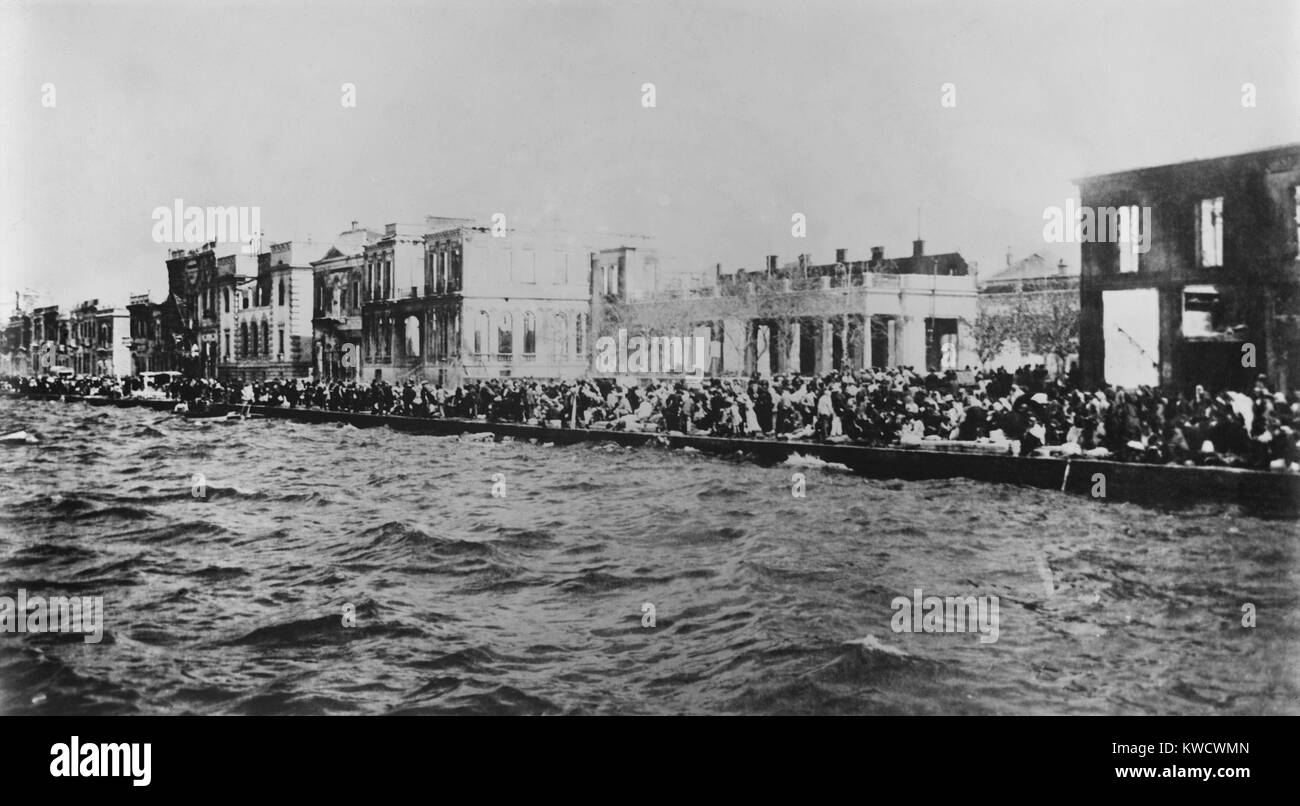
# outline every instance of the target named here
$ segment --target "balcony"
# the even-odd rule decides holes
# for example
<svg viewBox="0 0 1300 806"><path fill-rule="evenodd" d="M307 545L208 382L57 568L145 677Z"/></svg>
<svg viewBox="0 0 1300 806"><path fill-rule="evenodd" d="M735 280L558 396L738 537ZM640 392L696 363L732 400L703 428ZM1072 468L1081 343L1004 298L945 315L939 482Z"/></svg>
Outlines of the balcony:
<svg viewBox="0 0 1300 806"><path fill-rule="evenodd" d="M535 363L537 360L537 354L491 353L467 353L467 359L472 362L481 363L505 364L508 363Z"/></svg>

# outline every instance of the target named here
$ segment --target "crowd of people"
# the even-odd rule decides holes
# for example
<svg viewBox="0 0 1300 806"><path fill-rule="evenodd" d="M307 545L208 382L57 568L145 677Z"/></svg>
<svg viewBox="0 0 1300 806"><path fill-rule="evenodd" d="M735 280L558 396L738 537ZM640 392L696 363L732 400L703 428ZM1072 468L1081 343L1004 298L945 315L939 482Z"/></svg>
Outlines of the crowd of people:
<svg viewBox="0 0 1300 806"><path fill-rule="evenodd" d="M1002 445L1021 455L1074 454L1142 462L1237 466L1300 472L1300 394L1273 390L1262 375L1248 392L1195 390L1189 394L1175 394L1153 388L1081 390L1071 377L1050 377L1042 366L977 373L974 384L958 384L956 372L922 374L907 368L865 370L814 377L779 375L769 378L721 378L625 385L606 379L559 381L507 378L466 381L451 388L426 382L325 382L303 379L228 384L212 379L179 379L166 386L166 395L189 406L256 404L416 417L478 418L493 421L720 436L852 442L876 446L916 445L935 440ZM145 393L139 378L8 378L8 385L19 392L120 396Z"/></svg>

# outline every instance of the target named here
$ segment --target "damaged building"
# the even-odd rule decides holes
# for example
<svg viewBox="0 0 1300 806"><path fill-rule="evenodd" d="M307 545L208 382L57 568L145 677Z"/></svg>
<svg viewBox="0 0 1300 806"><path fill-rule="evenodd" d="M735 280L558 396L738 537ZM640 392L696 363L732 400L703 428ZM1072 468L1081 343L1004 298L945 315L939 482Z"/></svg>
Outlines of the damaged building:
<svg viewBox="0 0 1300 806"><path fill-rule="evenodd" d="M1184 392L1201 383L1210 388L1239 388L1249 385L1258 374L1266 374L1277 388L1293 388L1300 380L1297 315L1300 311L1300 262L1296 261L1300 233L1300 143L1261 151L1092 176L1077 180L1083 208L1129 211L1128 221L1143 220L1149 207L1151 231L1081 244L1081 278L1080 361L1085 385L1161 385Z"/></svg>

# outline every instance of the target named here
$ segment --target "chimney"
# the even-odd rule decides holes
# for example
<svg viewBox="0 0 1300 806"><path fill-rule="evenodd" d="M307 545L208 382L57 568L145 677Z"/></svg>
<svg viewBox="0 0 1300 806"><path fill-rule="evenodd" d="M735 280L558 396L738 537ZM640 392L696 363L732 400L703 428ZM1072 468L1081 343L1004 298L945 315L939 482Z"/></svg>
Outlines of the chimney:
<svg viewBox="0 0 1300 806"><path fill-rule="evenodd" d="M777 263L778 255L768 255L766 259L767 261L767 270L770 274L776 272L777 268Z"/></svg>
<svg viewBox="0 0 1300 806"><path fill-rule="evenodd" d="M871 259L873 263L884 261L884 246L873 246L871 249Z"/></svg>
<svg viewBox="0 0 1300 806"><path fill-rule="evenodd" d="M358 227L359 222L357 220L353 220L351 223L351 230L355 231L359 228Z"/></svg>
<svg viewBox="0 0 1300 806"><path fill-rule="evenodd" d="M836 263L845 263L848 261L846 259L847 249L843 248L838 248L840 249L836 249L835 255L835 259Z"/></svg>
<svg viewBox="0 0 1300 806"><path fill-rule="evenodd" d="M918 258L922 257L924 253L924 240L918 239L913 241L913 257Z"/></svg>
<svg viewBox="0 0 1300 806"><path fill-rule="evenodd" d="M1006 265L1009 269L1012 263L1012 254L1011 249L1012 248L1008 247L1006 255Z"/></svg>
<svg viewBox="0 0 1300 806"><path fill-rule="evenodd" d="M1067 263L1062 259L1060 259L1057 264L1058 274L1064 276L1066 273Z"/></svg>

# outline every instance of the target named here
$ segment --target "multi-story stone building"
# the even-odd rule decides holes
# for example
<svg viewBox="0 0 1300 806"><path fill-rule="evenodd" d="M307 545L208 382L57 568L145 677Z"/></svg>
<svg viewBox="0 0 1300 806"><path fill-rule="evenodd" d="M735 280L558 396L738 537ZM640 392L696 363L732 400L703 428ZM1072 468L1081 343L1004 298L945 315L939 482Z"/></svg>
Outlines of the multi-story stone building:
<svg viewBox="0 0 1300 806"><path fill-rule="evenodd" d="M217 377L219 326L217 300L219 288L217 281L217 256L215 244L209 243L195 249L171 249L167 262L169 296L163 303L166 328L173 341L176 369L197 377Z"/></svg>
<svg viewBox="0 0 1300 806"><path fill-rule="evenodd" d="M33 317L19 294L15 294L15 305L5 325L3 344L0 344L0 375L9 375L24 376L32 374Z"/></svg>
<svg viewBox="0 0 1300 806"><path fill-rule="evenodd" d="M217 308L215 312L217 321L216 344L218 350L217 377L228 378L238 375L239 325L239 312L242 308L241 289L251 288L257 277L258 259L256 255L246 254L241 251L217 257L214 280Z"/></svg>
<svg viewBox="0 0 1300 806"><path fill-rule="evenodd" d="M426 307L425 237L430 233L471 223L468 219L429 216L420 224L389 223L380 238L364 246L364 277L362 285L362 374L364 378L379 378L390 381L426 377L424 341L421 337L427 322Z"/></svg>
<svg viewBox="0 0 1300 806"><path fill-rule="evenodd" d="M234 281L229 325L234 359L223 369L223 379L240 382L311 377L312 371L312 336L313 262L321 258L330 245L308 241L288 241L272 244L270 251L258 254L256 275L243 275L234 263L230 267Z"/></svg>
<svg viewBox="0 0 1300 806"><path fill-rule="evenodd" d="M57 304L35 308L32 312L32 338L31 371L33 375L43 375L63 369L71 372L71 331L69 323L60 313Z"/></svg>
<svg viewBox="0 0 1300 806"><path fill-rule="evenodd" d="M590 270L597 237L556 231L511 230L494 233L490 228L462 226L430 234L426 239L426 271L429 287L423 361L431 377L454 382L463 377L527 376L549 378L575 378L585 373L589 365Z"/></svg>
<svg viewBox="0 0 1300 806"><path fill-rule="evenodd" d="M420 240L419 265L412 267L409 241L417 230L390 224L384 238L366 248L366 278L363 284L363 377L399 381L413 379L454 384L467 377L517 376L571 378L586 372L590 301L589 282L593 238L554 231L496 230L471 224L467 219L430 219Z"/></svg>
<svg viewBox="0 0 1300 806"><path fill-rule="evenodd" d="M1083 210L1093 211L1097 231L1081 244L1081 365L1085 383L1123 385L1162 384L1185 390L1198 383L1217 388L1247 385L1258 373L1267 373L1279 387L1292 388L1300 381L1300 189L1300 143L1256 152L1092 176L1077 180ZM1150 232L1140 231L1149 219Z"/></svg>
<svg viewBox="0 0 1300 806"><path fill-rule="evenodd" d="M365 247L376 243L384 234L362 227L354 220L350 229L340 234L322 258L312 263L314 275L313 336L312 352L315 377L329 381L353 381L360 377L362 346L362 300L367 268Z"/></svg>
<svg viewBox="0 0 1300 806"><path fill-rule="evenodd" d="M70 335L69 365L75 373L82 375L102 375L113 376L129 374L132 370L130 323L130 314L126 309L101 305L98 299L81 302L70 313L68 320Z"/></svg>
<svg viewBox="0 0 1300 806"><path fill-rule="evenodd" d="M173 337L167 332L163 304L153 302L148 292L141 294L132 294L129 298L128 310L131 347L131 361L133 373L173 371L178 367L177 352Z"/></svg>
<svg viewBox="0 0 1300 806"><path fill-rule="evenodd" d="M96 324L95 319L99 303L98 299L82 301L73 307L67 315L67 320L70 333L69 346L69 364L75 373L84 375L99 374L96 364L95 346L96 336Z"/></svg>

